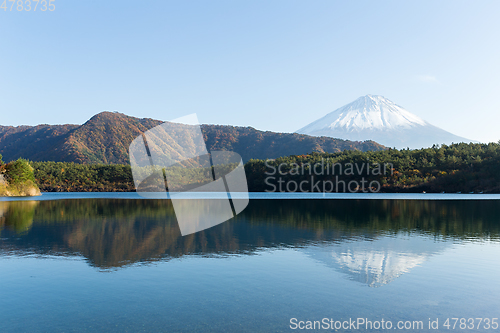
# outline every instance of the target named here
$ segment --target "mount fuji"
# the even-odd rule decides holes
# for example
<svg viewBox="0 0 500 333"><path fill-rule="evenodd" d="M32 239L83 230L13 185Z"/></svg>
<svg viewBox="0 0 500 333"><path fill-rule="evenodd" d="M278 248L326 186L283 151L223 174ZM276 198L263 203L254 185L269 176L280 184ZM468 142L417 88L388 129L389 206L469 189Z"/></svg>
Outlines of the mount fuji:
<svg viewBox="0 0 500 333"><path fill-rule="evenodd" d="M359 141L372 140L388 147L417 149L418 148L429 147L435 144L447 144L463 142L475 142L475 141L460 137L437 127L397 105L383 96L366 95L336 110L298 130L297 133L315 136L324 136Z"/></svg>

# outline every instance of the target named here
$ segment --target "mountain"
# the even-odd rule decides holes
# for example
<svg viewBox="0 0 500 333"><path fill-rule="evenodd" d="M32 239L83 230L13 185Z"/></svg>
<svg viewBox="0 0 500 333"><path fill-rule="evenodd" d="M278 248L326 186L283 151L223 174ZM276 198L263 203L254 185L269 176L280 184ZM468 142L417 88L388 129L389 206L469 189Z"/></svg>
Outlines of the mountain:
<svg viewBox="0 0 500 333"><path fill-rule="evenodd" d="M35 161L54 161L83 163L124 164L129 164L128 148L133 139L142 133L162 123L162 121L146 118L141 119L114 112L103 112L96 115L82 125L46 125L14 127L10 126L0 126L0 153L5 161L23 158ZM250 127L240 127L216 125L202 125L202 131L209 150L229 150L237 152L243 157L244 161L254 158L263 159L291 155L299 155L314 152L339 152L345 150L382 150L386 147L371 141L363 142L355 142L324 137L316 137L292 133L280 133L259 131Z"/></svg>
<svg viewBox="0 0 500 333"><path fill-rule="evenodd" d="M56 161L86 163L102 163L106 164L121 163L128 163L128 147L131 141L139 134L161 123L161 121L149 119L140 119L126 116L122 114L109 112L103 112L96 115L82 125L47 125L8 127L0 126L0 153L5 161L23 158L35 161Z"/></svg>
<svg viewBox="0 0 500 333"><path fill-rule="evenodd" d="M389 147L416 149L426 147L430 147L434 144L447 144L473 141L456 135L434 126L382 96L367 95L359 98L353 102L342 107L298 130L297 133L318 136L324 136L359 141L372 140Z"/></svg>

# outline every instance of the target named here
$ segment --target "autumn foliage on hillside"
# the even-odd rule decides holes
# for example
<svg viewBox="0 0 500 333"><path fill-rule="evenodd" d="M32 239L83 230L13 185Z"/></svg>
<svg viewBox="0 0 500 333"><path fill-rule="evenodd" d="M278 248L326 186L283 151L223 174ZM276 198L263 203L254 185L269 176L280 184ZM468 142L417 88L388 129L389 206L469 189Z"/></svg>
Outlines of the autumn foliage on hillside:
<svg viewBox="0 0 500 333"><path fill-rule="evenodd" d="M0 126L0 152L7 162L21 158L37 161L72 162L84 164L129 164L128 148L131 142L138 136L150 129L162 123L162 121L146 118L141 119L114 112L103 112L96 115L82 125L49 125L10 127ZM374 142L354 142L345 140L323 137L313 137L305 135L286 133L263 132L249 127L242 127L211 125L202 125L202 131L209 150L219 150L234 151L240 154L245 161L252 159L274 158L295 154L304 154L312 152L338 152L348 149L365 151L386 149L385 147Z"/></svg>

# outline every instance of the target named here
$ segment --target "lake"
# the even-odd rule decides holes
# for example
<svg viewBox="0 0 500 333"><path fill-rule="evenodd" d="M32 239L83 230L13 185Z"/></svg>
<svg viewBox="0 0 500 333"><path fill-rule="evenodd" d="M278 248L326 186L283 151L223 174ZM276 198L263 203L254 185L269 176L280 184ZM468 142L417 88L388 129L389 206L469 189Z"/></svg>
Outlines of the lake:
<svg viewBox="0 0 500 333"><path fill-rule="evenodd" d="M335 196L309 195L252 194L248 207L236 217L215 227L187 236L181 236L171 202L167 200L145 200L132 193L62 194L44 194L41 198L3 199L0 204L0 332L268 332L308 331L315 326L320 331L383 331L484 332L499 331L500 303L500 197L480 195L339 195Z"/></svg>

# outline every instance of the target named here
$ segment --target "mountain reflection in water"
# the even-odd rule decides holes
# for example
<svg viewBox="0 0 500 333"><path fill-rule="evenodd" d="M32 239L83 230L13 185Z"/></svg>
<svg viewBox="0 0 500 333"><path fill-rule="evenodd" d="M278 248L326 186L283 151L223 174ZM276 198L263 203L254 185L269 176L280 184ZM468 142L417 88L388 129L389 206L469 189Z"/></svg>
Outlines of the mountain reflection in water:
<svg viewBox="0 0 500 333"><path fill-rule="evenodd" d="M225 257L229 255L251 255L263 250L294 248L321 263L345 274L352 279L374 287L386 284L424 262L431 256L443 251L456 240L475 241L487 239L498 240L500 232L500 206L494 201L421 201L399 200L252 200L244 212L228 222L198 233L182 237L170 201L149 200L83 199L76 200L0 202L0 256L50 255L55 256L83 256L89 264L101 270L116 269L132 264L164 261L185 256Z"/></svg>

